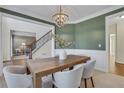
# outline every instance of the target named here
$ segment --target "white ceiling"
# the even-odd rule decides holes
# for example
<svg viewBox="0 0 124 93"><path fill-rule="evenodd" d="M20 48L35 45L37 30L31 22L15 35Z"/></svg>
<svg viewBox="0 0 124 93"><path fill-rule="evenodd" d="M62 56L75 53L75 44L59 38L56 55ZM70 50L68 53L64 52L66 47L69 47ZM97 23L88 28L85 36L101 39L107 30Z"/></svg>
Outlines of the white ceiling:
<svg viewBox="0 0 124 93"><path fill-rule="evenodd" d="M80 21L89 17L90 19L90 17L98 15L104 13L111 11L118 8L122 7L122 6L106 5L76 5L70 6L72 5L68 5L64 6L63 4L62 9L63 9L65 13L69 15L69 23L76 23ZM52 14L53 16L58 10L59 12L59 6L55 5L19 5L21 6L17 5L12 5L10 6L1 6L1 7L11 10L22 13L32 16L43 19L48 21L53 22L52 18Z"/></svg>

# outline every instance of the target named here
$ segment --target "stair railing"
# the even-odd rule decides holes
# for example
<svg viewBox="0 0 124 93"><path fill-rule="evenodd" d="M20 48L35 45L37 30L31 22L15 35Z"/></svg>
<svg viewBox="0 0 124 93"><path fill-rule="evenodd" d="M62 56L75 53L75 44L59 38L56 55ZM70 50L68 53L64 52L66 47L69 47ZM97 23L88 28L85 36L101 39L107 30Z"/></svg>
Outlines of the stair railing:
<svg viewBox="0 0 124 93"><path fill-rule="evenodd" d="M39 50L37 49L39 49L50 40L52 39L52 31L50 31L44 35L39 39L32 43L30 49L29 59L32 59L32 55L37 51Z"/></svg>

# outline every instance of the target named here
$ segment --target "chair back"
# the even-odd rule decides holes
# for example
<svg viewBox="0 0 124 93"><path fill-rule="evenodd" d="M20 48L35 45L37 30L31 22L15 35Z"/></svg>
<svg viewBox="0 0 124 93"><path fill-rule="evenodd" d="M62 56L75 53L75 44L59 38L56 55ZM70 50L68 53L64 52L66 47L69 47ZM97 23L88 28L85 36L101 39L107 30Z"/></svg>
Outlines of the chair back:
<svg viewBox="0 0 124 93"><path fill-rule="evenodd" d="M8 87L11 88L25 88L32 87L33 86L32 81L32 79L30 75L26 75L26 70L24 66L7 66L3 68L3 71L5 79L6 82Z"/></svg>
<svg viewBox="0 0 124 93"><path fill-rule="evenodd" d="M89 78L93 76L94 69L96 61L97 60L92 59L91 60L84 64L84 67L83 76L81 77L85 78Z"/></svg>
<svg viewBox="0 0 124 93"><path fill-rule="evenodd" d="M60 88L75 88L80 87L81 79L83 71L83 65L79 65L77 66L72 70L60 72L55 73L54 76L54 82L55 86L59 87Z"/></svg>

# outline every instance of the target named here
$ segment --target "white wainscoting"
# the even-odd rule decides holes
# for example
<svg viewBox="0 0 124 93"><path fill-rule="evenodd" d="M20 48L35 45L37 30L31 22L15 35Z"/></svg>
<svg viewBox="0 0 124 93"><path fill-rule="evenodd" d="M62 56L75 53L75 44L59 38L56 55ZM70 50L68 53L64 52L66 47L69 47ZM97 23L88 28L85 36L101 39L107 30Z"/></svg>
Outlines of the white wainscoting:
<svg viewBox="0 0 124 93"><path fill-rule="evenodd" d="M106 72L108 72L108 64L106 51L102 50L91 50L77 49L65 49L68 55L69 54L82 55L90 56L92 58L96 59L96 64L95 69ZM58 55L60 50L61 49L56 49L55 51L55 55Z"/></svg>

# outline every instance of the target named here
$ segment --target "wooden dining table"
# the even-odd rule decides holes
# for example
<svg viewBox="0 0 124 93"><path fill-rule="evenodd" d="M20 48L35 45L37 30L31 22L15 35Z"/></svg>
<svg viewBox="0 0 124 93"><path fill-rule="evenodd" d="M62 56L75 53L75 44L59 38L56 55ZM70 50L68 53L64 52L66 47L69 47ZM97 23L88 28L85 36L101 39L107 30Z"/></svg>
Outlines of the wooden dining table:
<svg viewBox="0 0 124 93"><path fill-rule="evenodd" d="M68 55L66 59L64 60L59 60L59 57L54 57L39 59L33 59L27 60L26 64L27 68L28 71L32 74L33 78L33 87L36 88L41 88L42 86L42 77L43 77L50 74L60 71L61 71L68 68L72 69L72 67L78 64L85 63L89 60L90 60L90 57L86 56L74 55Z"/></svg>

